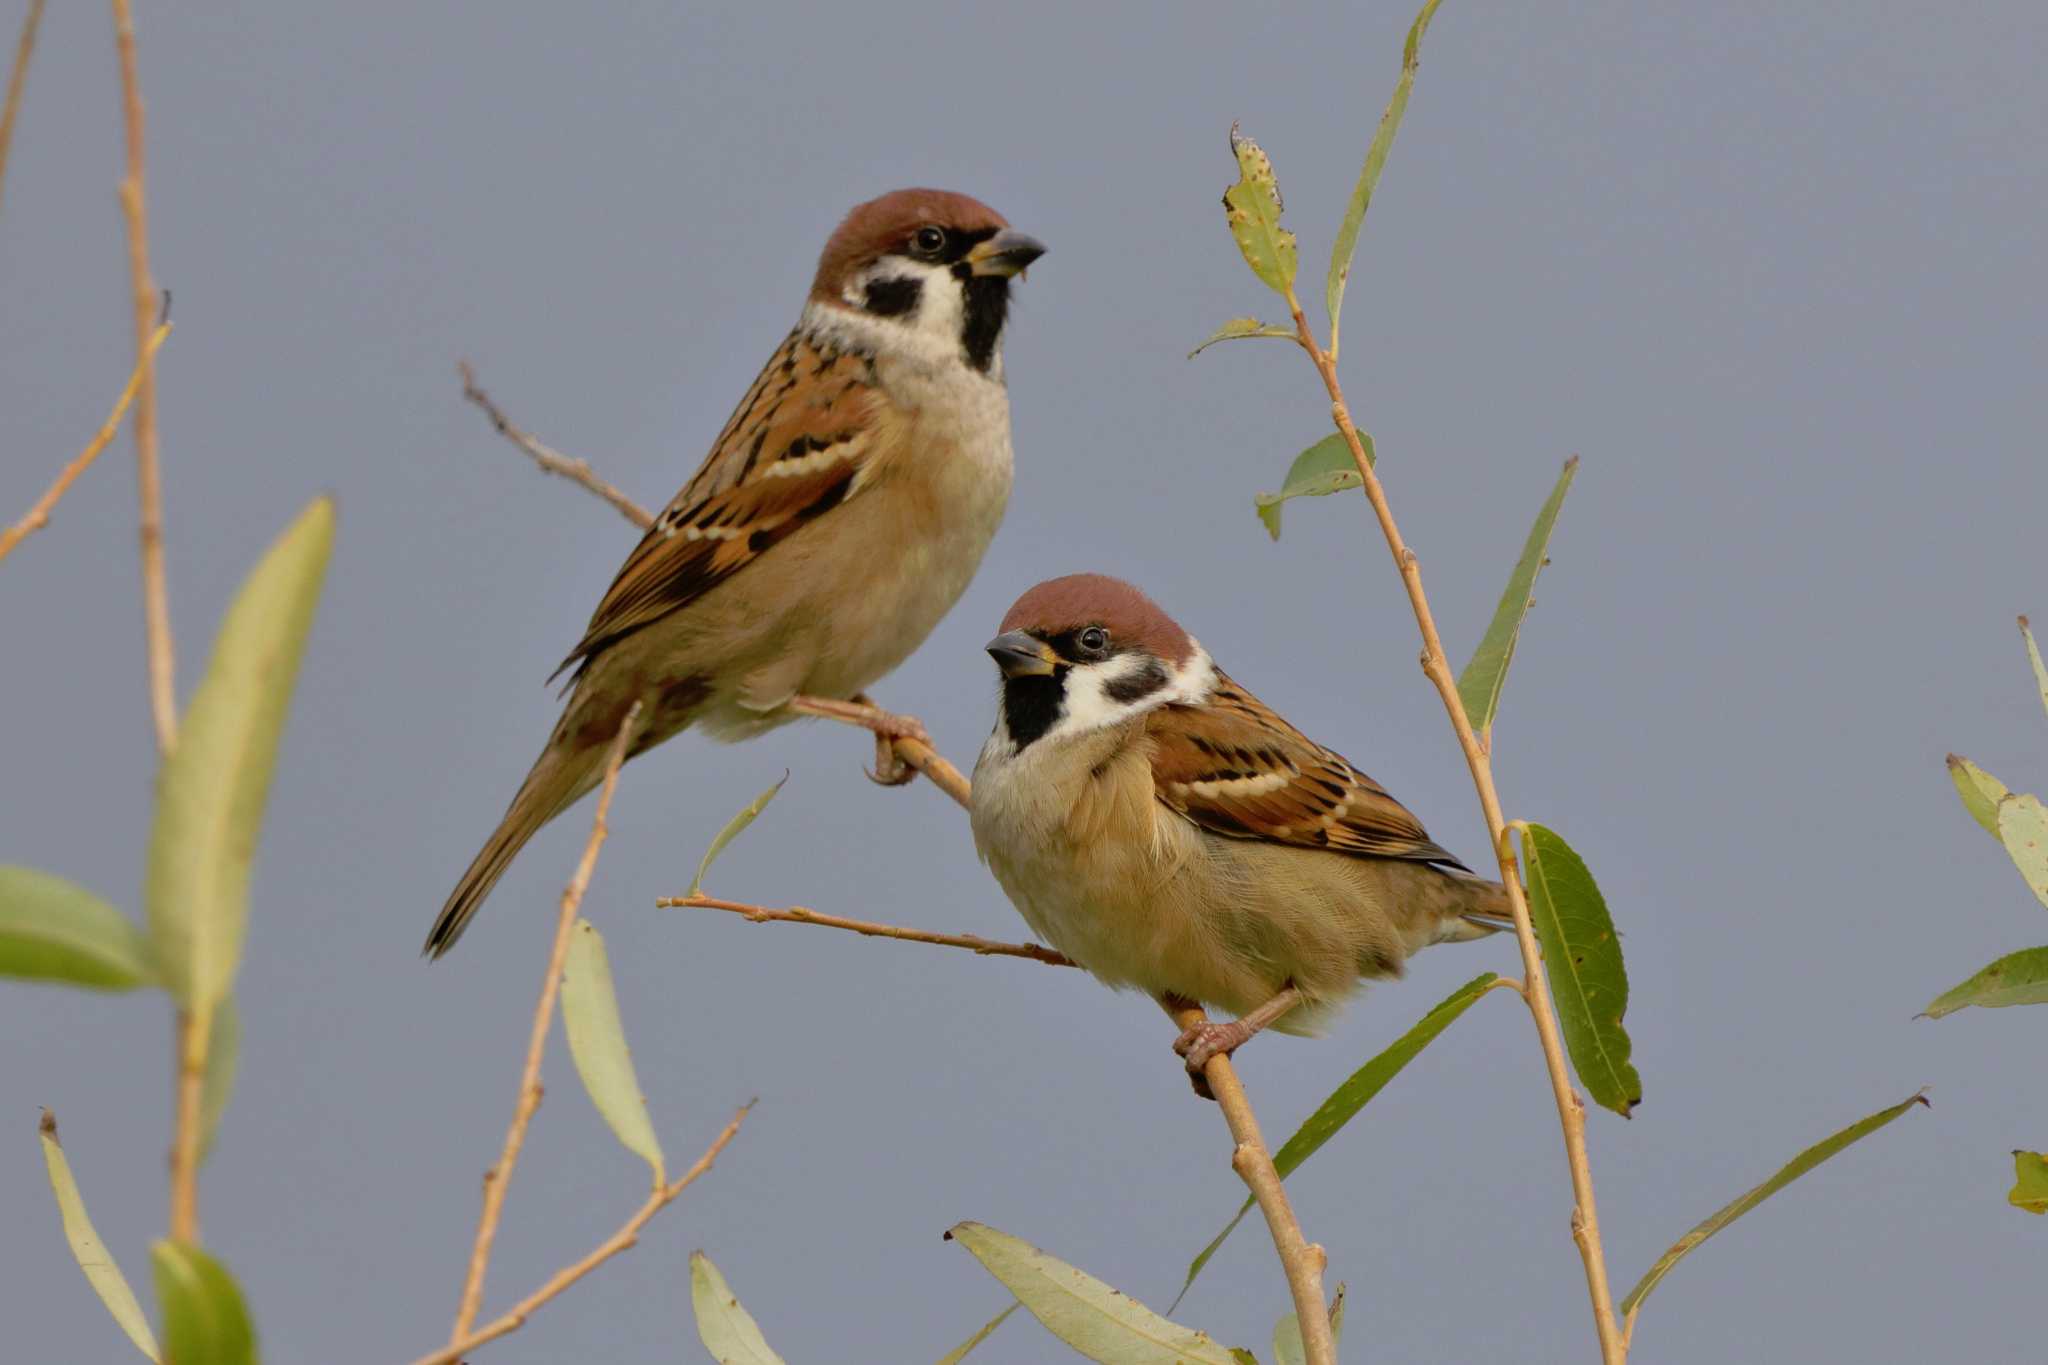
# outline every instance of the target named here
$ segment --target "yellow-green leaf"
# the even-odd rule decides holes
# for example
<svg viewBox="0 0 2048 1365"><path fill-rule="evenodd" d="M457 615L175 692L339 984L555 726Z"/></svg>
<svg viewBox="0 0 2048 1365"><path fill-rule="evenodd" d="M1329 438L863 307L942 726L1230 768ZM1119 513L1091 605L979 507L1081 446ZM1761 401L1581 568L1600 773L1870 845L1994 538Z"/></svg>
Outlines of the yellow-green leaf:
<svg viewBox="0 0 2048 1365"><path fill-rule="evenodd" d="M1298 340L1297 332L1291 327L1266 324L1253 317L1242 317L1228 320L1187 355L1190 360L1215 344L1227 340L1259 338Z"/></svg>
<svg viewBox="0 0 2048 1365"><path fill-rule="evenodd" d="M2031 631L2029 618L2023 615L2018 618L2018 624L2022 634L2045 709L2048 709L2048 665L2044 665L2043 656Z"/></svg>
<svg viewBox="0 0 2048 1365"><path fill-rule="evenodd" d="M692 1305L701 1340L718 1365L783 1365L781 1358L770 1349L754 1319L738 1301L719 1270L706 1254L699 1250L690 1257Z"/></svg>
<svg viewBox="0 0 2048 1365"><path fill-rule="evenodd" d="M1998 822L1998 804L2009 793L2005 785L1969 760L1951 753L1947 759L1948 770L1961 800L1971 817L1996 839L1999 835Z"/></svg>
<svg viewBox="0 0 2048 1365"><path fill-rule="evenodd" d="M760 793L719 831L706 850L687 893L691 897L699 895L704 877L715 860L730 843L753 822L778 794L789 779L790 773L786 770L782 778Z"/></svg>
<svg viewBox="0 0 2048 1365"><path fill-rule="evenodd" d="M164 1329L164 1365L257 1365L255 1331L238 1287L221 1262L196 1246L165 1240L152 1246L152 1263Z"/></svg>
<svg viewBox="0 0 2048 1365"><path fill-rule="evenodd" d="M331 549L335 522L332 502L317 498L271 546L236 594L222 625L206 672L188 707L178 742L160 772L144 890L153 956L159 974L180 1004L194 1011L208 1010L231 988L247 925L249 876L288 706Z"/></svg>
<svg viewBox="0 0 2048 1365"><path fill-rule="evenodd" d="M125 1334L143 1355L153 1361L159 1360L157 1343L144 1313L119 1268L105 1248L91 1222L66 1157L59 1142L55 1115L44 1109L40 1123L41 1143L50 1183L57 1202L67 1242L87 1281Z"/></svg>
<svg viewBox="0 0 2048 1365"><path fill-rule="evenodd" d="M579 919L572 931L561 989L563 1023L576 1069L594 1104L623 1146L649 1163L655 1185L665 1184L664 1158L639 1084L623 1031L607 955L601 935L587 920Z"/></svg>
<svg viewBox="0 0 2048 1365"><path fill-rule="evenodd" d="M1335 241L1326 286L1326 302L1331 324L1330 356L1337 358L1342 303L1357 240L1370 202L1392 144L1406 110L1419 62L1419 45L1441 0L1427 0L1412 23L1405 45L1400 76L1367 151L1361 173L1348 204Z"/></svg>
<svg viewBox="0 0 2048 1365"><path fill-rule="evenodd" d="M1322 496L1362 486L1362 480L1347 441L1341 433L1333 433L1300 452L1291 464L1279 492L1262 492L1254 495L1254 509L1274 540L1280 539L1282 505L1292 499L1305 496ZM1371 436L1360 430L1360 442L1369 467L1376 467L1376 454Z"/></svg>
<svg viewBox="0 0 2048 1365"><path fill-rule="evenodd" d="M1957 986L1937 997L1923 1012L1926 1018L1939 1018L1969 1006L1989 1008L2048 1003L2048 947L2036 947L2002 957Z"/></svg>
<svg viewBox="0 0 2048 1365"><path fill-rule="evenodd" d="M1998 802L1997 833L2009 856L2036 897L2044 906L2048 906L2048 810L2035 796L2024 794L2007 794Z"/></svg>
<svg viewBox="0 0 2048 1365"><path fill-rule="evenodd" d="M1923 1094L1915 1094L1902 1102L1868 1116L1801 1152L1769 1179L1727 1204L1689 1231L1652 1265L1619 1306L1624 1316L1634 1311L1678 1262L1713 1235L1804 1174L1856 1142L1897 1119L1915 1105L1927 1105Z"/></svg>
<svg viewBox="0 0 2048 1365"><path fill-rule="evenodd" d="M991 1335L1022 1305L1015 1300L960 1345L939 1360L936 1365L956 1365Z"/></svg>
<svg viewBox="0 0 2048 1365"><path fill-rule="evenodd" d="M1557 482L1539 512L1485 634L1458 680L1459 691L1471 727L1483 735L1494 721L1524 617L1533 603L1531 595L1537 576L1547 562L1547 546L1564 499L1578 467L1576 455L1566 461Z"/></svg>
<svg viewBox="0 0 2048 1365"><path fill-rule="evenodd" d="M2037 1215L2048 1214L2048 1155L2016 1149L2012 1154L2015 1166L2015 1185L2008 1195L2008 1201L2012 1206Z"/></svg>
<svg viewBox="0 0 2048 1365"><path fill-rule="evenodd" d="M1206 1335L1171 1322L1127 1295L1015 1237L975 1222L962 1222L945 1234L968 1249L1054 1335L1090 1360L1121 1365L1234 1365L1232 1352Z"/></svg>
<svg viewBox="0 0 2048 1365"><path fill-rule="evenodd" d="M25 867L0 865L0 976L56 981L101 989L126 990L151 980L146 939L126 916L101 898L63 878Z"/></svg>
<svg viewBox="0 0 2048 1365"><path fill-rule="evenodd" d="M200 1157L203 1162L210 1153L220 1121L232 1095L239 1054L240 1033L239 1018L233 995L227 995L217 1003L209 1031L207 1060L202 1079L201 1106Z"/></svg>
<svg viewBox="0 0 2048 1365"><path fill-rule="evenodd" d="M1283 296L1291 287L1297 271L1297 250L1294 235L1279 224L1284 205L1270 159L1252 138L1243 135L1233 123L1229 144L1238 164L1240 179L1224 193L1224 204L1231 233L1248 265L1259 279Z"/></svg>
<svg viewBox="0 0 2048 1365"><path fill-rule="evenodd" d="M1566 1045L1576 1073L1593 1101L1627 1118L1642 1096L1641 1080L1630 1061L1632 1043L1622 1024L1629 991L1619 941L1606 905L1585 863L1556 832L1539 825L1516 821L1521 837L1522 868L1535 930L1542 947Z"/></svg>

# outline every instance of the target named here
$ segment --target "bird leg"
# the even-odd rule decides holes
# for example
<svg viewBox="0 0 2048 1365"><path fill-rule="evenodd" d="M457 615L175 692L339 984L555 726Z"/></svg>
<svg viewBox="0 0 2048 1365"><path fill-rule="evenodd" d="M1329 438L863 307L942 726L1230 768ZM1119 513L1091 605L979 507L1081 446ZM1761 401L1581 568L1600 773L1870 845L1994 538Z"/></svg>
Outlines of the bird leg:
<svg viewBox="0 0 2048 1365"><path fill-rule="evenodd" d="M845 701L799 694L788 702L790 709L804 714L832 719L869 729L876 737L876 768L866 774L881 786L901 786L914 779L917 771L898 756L894 746L895 740L908 739L930 746L930 736L918 718L885 711L862 692Z"/></svg>
<svg viewBox="0 0 2048 1365"><path fill-rule="evenodd" d="M1302 1002L1300 992L1290 983L1252 1010L1237 1019L1222 1023L1210 1022L1183 1031L1173 1044L1174 1051L1185 1059L1186 1068L1197 1095L1214 1100L1204 1074L1207 1063L1217 1055L1228 1055Z"/></svg>

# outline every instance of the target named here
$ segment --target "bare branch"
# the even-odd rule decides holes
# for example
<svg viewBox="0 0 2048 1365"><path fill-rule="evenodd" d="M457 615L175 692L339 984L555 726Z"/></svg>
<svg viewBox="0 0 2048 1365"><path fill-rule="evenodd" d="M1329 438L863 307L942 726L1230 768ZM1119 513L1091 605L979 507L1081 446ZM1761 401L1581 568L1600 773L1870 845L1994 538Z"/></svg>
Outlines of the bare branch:
<svg viewBox="0 0 2048 1365"><path fill-rule="evenodd" d="M34 47L37 32L45 5L43 0L31 0L18 40L16 54L5 97L4 108L0 108L0 186L4 186L4 177L13 130L25 85L26 75Z"/></svg>
<svg viewBox="0 0 2048 1365"><path fill-rule="evenodd" d="M699 895L656 899L659 908L706 908L739 914L754 923L771 922L809 924L851 931L861 935L960 948L985 956L1008 956L1030 959L1047 965L1072 967L1079 965L1055 951L1037 944L1013 944L987 940L971 935L944 934L846 918L820 912L801 906L774 908Z"/></svg>
<svg viewBox="0 0 2048 1365"><path fill-rule="evenodd" d="M498 431L532 458L542 471L575 482L610 505L643 532L653 525L654 517L624 493L598 476L586 460L562 455L511 422L477 383L473 369L467 361L460 361L457 366L463 383L464 397L482 409Z"/></svg>

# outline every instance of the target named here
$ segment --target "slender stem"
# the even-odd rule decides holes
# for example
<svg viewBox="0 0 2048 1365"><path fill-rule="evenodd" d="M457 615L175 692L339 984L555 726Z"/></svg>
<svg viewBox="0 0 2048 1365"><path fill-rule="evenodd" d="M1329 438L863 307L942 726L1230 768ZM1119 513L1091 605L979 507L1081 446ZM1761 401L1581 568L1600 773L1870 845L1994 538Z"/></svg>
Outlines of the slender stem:
<svg viewBox="0 0 2048 1365"><path fill-rule="evenodd" d="M1546 976L1492 772L1488 745L1473 731L1422 586L1418 560L1402 537L1383 488L1365 452L1345 401L1332 358L1318 344L1291 287L1286 295L1301 343L1316 365L1331 400L1333 421L1349 446L1369 500L1402 579L1424 643L1422 666L1439 694L1466 758L1507 894L1525 972L1521 993L1534 1021L1557 1108L1575 1197L1572 1232L1582 1258L1603 1360L1609 1365L1625 1361L1629 1345L1615 1317L1600 1234L1591 1170L1584 1137L1585 1107L1571 1085Z"/></svg>
<svg viewBox="0 0 2048 1365"><path fill-rule="evenodd" d="M30 0L29 8L19 35L14 63L10 76L4 104L0 109L0 187L4 187L4 178L12 134L25 85L26 75L35 44L36 35L45 5L45 0Z"/></svg>
<svg viewBox="0 0 2048 1365"><path fill-rule="evenodd" d="M623 492L598 476L587 461L562 455L513 423L477 383L473 369L467 361L459 361L458 368L463 384L464 397L484 411L498 432L527 453L544 472L571 480L605 501L642 531L653 526L654 517Z"/></svg>
<svg viewBox="0 0 2048 1365"><path fill-rule="evenodd" d="M923 729L915 719L888 712L868 702L800 696L790 702L791 710L869 730L887 742L898 759L925 777L964 809L970 804L970 781L926 740L914 734L897 733L906 726Z"/></svg>
<svg viewBox="0 0 2048 1365"><path fill-rule="evenodd" d="M944 934L846 918L798 906L774 908L699 895L656 899L657 908L705 908L740 914L753 923L770 922L809 924L851 931L866 936L960 948L979 954L1025 958L1054 966L1077 966L1074 962L1054 950L1035 944L1013 944L987 940L971 935Z"/></svg>
<svg viewBox="0 0 2048 1365"><path fill-rule="evenodd" d="M201 1149L204 1076L212 1035L214 1009L210 1006L202 1010L181 1010L178 1015L175 1114L171 1169L170 1238L175 1241L196 1245L199 1241L197 1188Z"/></svg>
<svg viewBox="0 0 2048 1365"><path fill-rule="evenodd" d="M1327 1258L1322 1246L1306 1242L1260 1131L1257 1120L1228 1054L1218 1054L1207 1062L1203 1074L1236 1143L1231 1165L1247 1186L1263 1214L1289 1286L1301 1332L1307 1365L1335 1365L1336 1355L1321 1281ZM1208 1021L1202 1009L1194 1006L1166 1006L1168 1014L1183 1031L1203 1027Z"/></svg>
<svg viewBox="0 0 2048 1365"><path fill-rule="evenodd" d="M105 422L77 457L68 463L46 491L20 520L0 533L0 559L4 559L20 541L48 524L50 513L74 481L92 464L118 431L120 421L140 386L145 370L172 328L167 322L158 326L138 359L122 392Z"/></svg>
<svg viewBox="0 0 2048 1365"><path fill-rule="evenodd" d="M571 934L600 849L608 832L607 817L628 744L637 725L642 706L636 702L628 711L611 746L591 831L574 873L561 898L557 926L530 1031L529 1043L514 1111L497 1164L485 1173L483 1203L447 1357L452 1359L468 1336L480 1307L486 1273L509 1182L522 1147L526 1130L542 1098L540 1070Z"/></svg>

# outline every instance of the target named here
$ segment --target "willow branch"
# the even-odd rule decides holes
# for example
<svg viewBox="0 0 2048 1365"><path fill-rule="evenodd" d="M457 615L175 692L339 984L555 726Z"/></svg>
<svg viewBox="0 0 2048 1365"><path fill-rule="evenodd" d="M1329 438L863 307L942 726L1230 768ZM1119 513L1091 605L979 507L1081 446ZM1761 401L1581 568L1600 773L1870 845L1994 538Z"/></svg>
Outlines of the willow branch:
<svg viewBox="0 0 2048 1365"><path fill-rule="evenodd" d="M468 1337L480 1306L487 1268L509 1181L522 1147L526 1131L543 1095L539 1073L573 927L608 828L607 817L621 767L642 708L637 702L628 711L611 746L590 835L572 877L562 896L557 926L530 1031L529 1044L513 1115L497 1164L485 1173L483 1204L448 1350L441 1358L452 1359Z"/></svg>
<svg viewBox="0 0 2048 1365"><path fill-rule="evenodd" d="M4 187L4 179L11 139L44 6L44 0L30 0L29 8L19 35L14 63L11 71L4 104L0 109L0 187Z"/></svg>
<svg viewBox="0 0 2048 1365"><path fill-rule="evenodd" d="M418 1359L412 1365L447 1365L475 1348L517 1330L539 1309L607 1260L637 1244L640 1230L658 1213L711 1168L717 1156L734 1139L752 1106L752 1102L740 1109L699 1158L678 1180L655 1188L637 1211L614 1233L579 1260L560 1270L505 1314Z"/></svg>
<svg viewBox="0 0 2048 1365"><path fill-rule="evenodd" d="M623 492L598 476L586 460L564 456L513 423L477 383L473 369L467 361L458 361L458 370L462 380L464 398L481 408L499 433L526 453L543 472L570 480L606 502L644 532L653 525L654 517Z"/></svg>
<svg viewBox="0 0 2048 1365"><path fill-rule="evenodd" d="M20 520L0 533L0 559L4 559L20 541L48 524L50 513L71 485L96 459L117 433L122 418L133 399L156 352L170 332L172 326L167 321L157 327L137 361L124 388L107 419L79 455L67 464L46 491Z"/></svg>
<svg viewBox="0 0 2048 1365"><path fill-rule="evenodd" d="M201 1010L180 1010L177 1015L174 1130L170 1166L170 1239L196 1245L199 1239L198 1214L198 1176L202 1155L203 1104L205 1068L213 1041L214 1005Z"/></svg>
<svg viewBox="0 0 2048 1365"><path fill-rule="evenodd" d="M657 908L701 908L737 913L753 923L775 922L817 925L850 931L860 935L959 948L986 956L1007 956L1029 959L1049 965L1073 967L1079 965L1054 950L1035 944L997 942L970 935L944 934L846 918L798 906L777 908L696 895L656 899Z"/></svg>
<svg viewBox="0 0 2048 1365"><path fill-rule="evenodd" d="M870 730L887 743L897 759L926 778L964 809L970 802L970 784L967 778L924 739L893 732L905 724L917 725L915 721L886 711L872 703L799 696L790 703L791 708L804 714Z"/></svg>
<svg viewBox="0 0 2048 1365"><path fill-rule="evenodd" d="M1508 899L1525 972L1521 994L1532 1015L1556 1104L1575 1197L1572 1231L1582 1259L1603 1360L1608 1365L1625 1361L1629 1345L1614 1312L1600 1232L1590 1164L1584 1139L1585 1110L1571 1083L1540 952L1492 771L1488 745L1473 731L1424 591L1417 558L1403 537L1347 407L1332 358L1319 345L1290 286L1286 295L1301 344L1316 365L1331 401L1333 422L1345 439L1408 596L1423 642L1422 667L1440 696L1471 773Z"/></svg>

